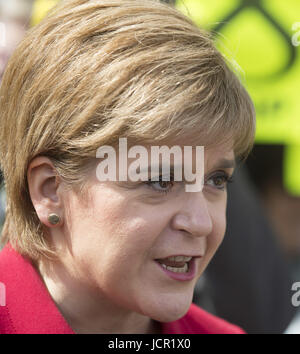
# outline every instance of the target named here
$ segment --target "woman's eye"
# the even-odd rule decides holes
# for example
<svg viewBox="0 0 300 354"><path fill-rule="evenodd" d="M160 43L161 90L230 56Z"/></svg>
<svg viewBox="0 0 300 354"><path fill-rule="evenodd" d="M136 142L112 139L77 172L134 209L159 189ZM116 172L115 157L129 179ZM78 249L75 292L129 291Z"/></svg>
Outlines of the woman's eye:
<svg viewBox="0 0 300 354"><path fill-rule="evenodd" d="M233 178L226 173L225 172L223 173L218 173L212 176L208 179L207 184L211 186L220 190L225 190L227 184L233 182Z"/></svg>
<svg viewBox="0 0 300 354"><path fill-rule="evenodd" d="M152 181L150 180L146 182L150 187L159 192L168 193L172 188L174 184L174 182L171 177L169 181L164 181L162 180L162 176L159 176L160 180L158 181Z"/></svg>

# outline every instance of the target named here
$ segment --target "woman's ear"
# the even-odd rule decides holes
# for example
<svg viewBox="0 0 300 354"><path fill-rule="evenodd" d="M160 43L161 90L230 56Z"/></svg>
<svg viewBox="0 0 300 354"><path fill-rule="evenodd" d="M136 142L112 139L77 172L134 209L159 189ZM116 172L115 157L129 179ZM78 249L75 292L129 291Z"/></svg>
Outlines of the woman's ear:
<svg viewBox="0 0 300 354"><path fill-rule="evenodd" d="M62 202L58 192L61 181L57 175L54 165L48 157L40 156L33 159L30 163L27 172L27 178L30 196L34 207L41 222L46 226L51 227L60 225L62 220ZM54 219L53 214L57 214L56 222L53 222Z"/></svg>

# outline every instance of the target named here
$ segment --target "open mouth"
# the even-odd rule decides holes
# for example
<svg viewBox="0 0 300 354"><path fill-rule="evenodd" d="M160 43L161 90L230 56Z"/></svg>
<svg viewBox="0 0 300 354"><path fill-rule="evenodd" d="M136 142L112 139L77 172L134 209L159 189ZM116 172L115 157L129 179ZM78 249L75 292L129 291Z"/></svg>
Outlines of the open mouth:
<svg viewBox="0 0 300 354"><path fill-rule="evenodd" d="M191 261L193 257L187 256L173 256L168 258L160 259L156 259L157 262L165 269L172 272L177 273L188 273L190 268L190 261Z"/></svg>
<svg viewBox="0 0 300 354"><path fill-rule="evenodd" d="M166 275L170 278L177 281L189 281L195 278L198 272L198 264L195 259L202 257L200 256L179 256L174 256L161 259L155 259L155 263L158 265L160 270Z"/></svg>

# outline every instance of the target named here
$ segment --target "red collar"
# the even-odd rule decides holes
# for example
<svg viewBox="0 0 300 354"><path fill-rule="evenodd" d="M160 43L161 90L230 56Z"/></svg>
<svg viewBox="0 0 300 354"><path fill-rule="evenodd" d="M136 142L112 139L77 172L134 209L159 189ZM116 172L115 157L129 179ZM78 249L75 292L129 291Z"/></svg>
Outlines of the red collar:
<svg viewBox="0 0 300 354"><path fill-rule="evenodd" d="M1 252L0 261L0 281L5 284L6 290L6 306L0 309L6 311L7 316L14 333L27 333L56 334L60 333L67 334L73 334L74 332L60 313L51 297L38 273L29 260L23 257L18 253L8 244Z"/></svg>

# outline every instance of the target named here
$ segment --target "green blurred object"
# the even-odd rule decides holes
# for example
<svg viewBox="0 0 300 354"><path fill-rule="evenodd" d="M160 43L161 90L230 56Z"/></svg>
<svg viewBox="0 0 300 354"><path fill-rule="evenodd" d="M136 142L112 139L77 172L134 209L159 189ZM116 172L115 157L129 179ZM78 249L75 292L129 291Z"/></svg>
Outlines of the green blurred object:
<svg viewBox="0 0 300 354"><path fill-rule="evenodd" d="M233 65L236 61L243 70L246 83L246 87L254 102L257 115L257 122L256 143L267 144L282 144L286 145L284 160L284 185L288 192L294 195L300 195L300 101L299 97L300 79L300 0L177 0L174 5L192 19L201 27L214 33L216 46Z"/></svg>
<svg viewBox="0 0 300 354"><path fill-rule="evenodd" d="M58 0L35 0L33 4L32 14L31 19L31 26L35 26L37 24L46 16L49 11L53 7L60 1Z"/></svg>

